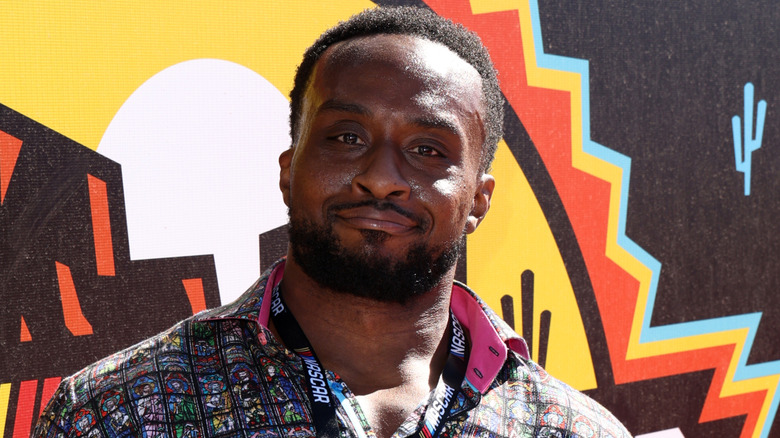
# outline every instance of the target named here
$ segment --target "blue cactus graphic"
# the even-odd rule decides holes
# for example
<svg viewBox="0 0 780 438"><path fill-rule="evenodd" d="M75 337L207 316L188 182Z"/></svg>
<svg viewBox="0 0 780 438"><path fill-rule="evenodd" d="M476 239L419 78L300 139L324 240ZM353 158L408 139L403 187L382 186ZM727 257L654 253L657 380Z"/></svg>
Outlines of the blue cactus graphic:
<svg viewBox="0 0 780 438"><path fill-rule="evenodd" d="M765 100L759 101L757 105L756 124L755 136L753 133L753 115L754 85L749 82L744 85L744 146L742 138L741 120L739 116L733 116L732 121L736 167L737 171L744 173L744 196L750 196L752 158L752 153L761 147L767 104Z"/></svg>

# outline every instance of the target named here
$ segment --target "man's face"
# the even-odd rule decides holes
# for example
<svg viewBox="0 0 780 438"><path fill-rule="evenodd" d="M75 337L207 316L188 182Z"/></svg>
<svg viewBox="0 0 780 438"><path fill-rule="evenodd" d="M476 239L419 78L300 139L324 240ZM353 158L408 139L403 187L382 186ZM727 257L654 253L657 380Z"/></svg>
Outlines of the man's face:
<svg viewBox="0 0 780 438"><path fill-rule="evenodd" d="M292 148L280 156L281 174L280 184L290 215L292 257L312 279L329 289L382 300L403 302L410 296L432 289L446 274L452 275L463 234L472 232L488 210L494 180L480 171L484 134L481 80L475 69L443 45L415 37L396 35L379 35L352 39L330 47L316 65L304 96L299 134Z"/></svg>

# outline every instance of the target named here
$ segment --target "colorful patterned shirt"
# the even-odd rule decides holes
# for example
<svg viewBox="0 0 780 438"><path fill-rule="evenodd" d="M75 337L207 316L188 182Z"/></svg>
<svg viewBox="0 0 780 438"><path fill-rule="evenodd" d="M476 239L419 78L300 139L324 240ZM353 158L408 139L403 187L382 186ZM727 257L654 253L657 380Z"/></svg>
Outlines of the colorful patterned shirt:
<svg viewBox="0 0 780 438"><path fill-rule="evenodd" d="M286 349L267 329L272 289L281 279L284 263L280 262L263 275L241 298L225 306L200 313L149 339L100 361L64 380L46 407L32 435L39 437L314 437L313 423L302 362L298 355ZM624 427L598 403L547 374L541 367L529 360L525 342L463 284L453 285L452 310L470 336L470 351L466 376L441 433L442 437L631 437ZM328 383L336 401L339 429L341 437L375 437L355 397L337 374L327 370ZM394 436L405 437L419 431L432 398L431 394L401 426Z"/></svg>

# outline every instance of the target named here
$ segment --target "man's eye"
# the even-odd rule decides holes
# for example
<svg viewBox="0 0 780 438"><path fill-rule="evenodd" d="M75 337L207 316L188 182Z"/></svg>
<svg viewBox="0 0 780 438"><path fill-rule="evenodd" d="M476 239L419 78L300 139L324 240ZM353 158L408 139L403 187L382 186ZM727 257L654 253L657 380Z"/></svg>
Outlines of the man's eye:
<svg viewBox="0 0 780 438"><path fill-rule="evenodd" d="M441 155L435 148L427 145L421 145L416 147L414 151L420 155L427 156L437 156Z"/></svg>
<svg viewBox="0 0 780 438"><path fill-rule="evenodd" d="M337 140L347 144L353 145L362 143L359 137L359 136L353 133L344 133L346 134L342 134L335 137L336 139Z"/></svg>

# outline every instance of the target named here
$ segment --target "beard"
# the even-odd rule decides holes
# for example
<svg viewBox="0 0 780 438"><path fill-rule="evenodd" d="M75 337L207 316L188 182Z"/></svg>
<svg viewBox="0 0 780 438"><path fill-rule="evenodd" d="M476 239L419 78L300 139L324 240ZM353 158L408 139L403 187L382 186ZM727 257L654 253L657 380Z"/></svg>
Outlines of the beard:
<svg viewBox="0 0 780 438"><path fill-rule="evenodd" d="M441 246L431 247L421 243L411 245L404 259L398 260L380 254L377 247L390 236L383 231L363 230L364 244L359 250L346 249L330 227L316 225L309 221L295 218L290 215L289 239L293 257L305 273L319 285L340 293L386 302L404 304L410 299L433 289L456 263L465 239L461 236ZM327 219L330 224L334 218L331 213ZM380 209L393 207L376 206Z"/></svg>

